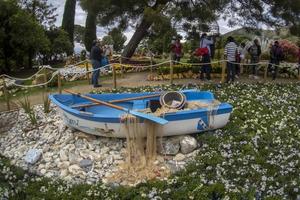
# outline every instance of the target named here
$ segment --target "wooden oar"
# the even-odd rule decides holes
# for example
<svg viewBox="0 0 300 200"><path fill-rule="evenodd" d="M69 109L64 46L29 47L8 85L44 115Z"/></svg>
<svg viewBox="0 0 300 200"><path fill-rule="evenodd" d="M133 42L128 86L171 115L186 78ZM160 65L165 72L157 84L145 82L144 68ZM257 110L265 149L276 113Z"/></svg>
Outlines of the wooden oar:
<svg viewBox="0 0 300 200"><path fill-rule="evenodd" d="M168 123L168 121L162 118L154 116L155 115L150 115L143 113L135 111L130 110L126 108L116 105L103 101L96 99L93 98L88 96L76 93L73 92L68 90L63 90L66 92L71 94L76 95L80 97L91 101L97 103L113 108L124 111L125 112L129 113L135 116L143 119L147 119L148 120L159 124L164 125Z"/></svg>
<svg viewBox="0 0 300 200"><path fill-rule="evenodd" d="M152 94L154 95L150 95L135 97L127 98L115 100L108 101L108 103L115 103L124 102L132 100L138 100L150 98L157 97L158 97L162 94ZM75 108L88 107L100 105L102 104L96 103L91 103L89 104L83 104L71 106L71 108Z"/></svg>

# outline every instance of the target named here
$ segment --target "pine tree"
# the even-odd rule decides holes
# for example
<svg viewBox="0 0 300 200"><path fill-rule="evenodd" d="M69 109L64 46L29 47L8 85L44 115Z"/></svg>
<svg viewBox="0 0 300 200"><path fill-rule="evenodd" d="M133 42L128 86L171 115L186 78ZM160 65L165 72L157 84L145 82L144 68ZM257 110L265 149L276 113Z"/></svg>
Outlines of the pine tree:
<svg viewBox="0 0 300 200"><path fill-rule="evenodd" d="M62 23L62 29L66 31L68 34L70 42L73 44L74 38L74 24L75 16L76 4L76 0L66 0L65 7L64 6L64 11Z"/></svg>

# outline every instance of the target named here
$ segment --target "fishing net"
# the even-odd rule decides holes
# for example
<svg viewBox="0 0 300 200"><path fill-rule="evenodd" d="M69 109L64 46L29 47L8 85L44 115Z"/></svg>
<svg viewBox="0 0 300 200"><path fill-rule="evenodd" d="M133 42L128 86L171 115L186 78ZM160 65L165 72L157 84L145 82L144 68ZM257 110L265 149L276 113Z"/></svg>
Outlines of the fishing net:
<svg viewBox="0 0 300 200"><path fill-rule="evenodd" d="M156 141L157 131L156 124L149 121L145 121L143 127L138 118L129 114L125 114L127 115L122 116L126 132L127 150L126 161L118 166L118 170L115 174L107 178L112 182L116 182L116 181L125 183L129 185L134 185L138 183L143 180L148 180L156 178L161 178L169 176L170 173L168 168L166 167L164 163L155 162L156 158Z"/></svg>

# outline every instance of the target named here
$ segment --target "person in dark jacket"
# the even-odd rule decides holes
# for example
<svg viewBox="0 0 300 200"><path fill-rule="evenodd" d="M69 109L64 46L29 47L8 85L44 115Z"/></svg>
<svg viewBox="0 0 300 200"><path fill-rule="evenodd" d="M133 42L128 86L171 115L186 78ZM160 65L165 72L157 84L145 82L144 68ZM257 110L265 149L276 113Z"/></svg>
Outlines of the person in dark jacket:
<svg viewBox="0 0 300 200"><path fill-rule="evenodd" d="M280 62L283 58L283 51L281 47L280 46L278 41L275 41L271 48L270 53L270 64L272 75L272 79L275 80L277 76L278 72L278 67L280 64Z"/></svg>
<svg viewBox="0 0 300 200"><path fill-rule="evenodd" d="M96 40L94 40L92 46L90 54L90 58L92 63L93 70L94 70L92 74L92 85L95 87L93 88L100 87L102 86L98 84L98 80L100 72L101 63L102 55L102 51L100 47L100 42Z"/></svg>
<svg viewBox="0 0 300 200"><path fill-rule="evenodd" d="M258 79L258 66L260 58L261 52L261 47L257 38L256 40L255 38L254 43L248 50L249 53L251 58L250 62L252 65L252 76L254 79Z"/></svg>

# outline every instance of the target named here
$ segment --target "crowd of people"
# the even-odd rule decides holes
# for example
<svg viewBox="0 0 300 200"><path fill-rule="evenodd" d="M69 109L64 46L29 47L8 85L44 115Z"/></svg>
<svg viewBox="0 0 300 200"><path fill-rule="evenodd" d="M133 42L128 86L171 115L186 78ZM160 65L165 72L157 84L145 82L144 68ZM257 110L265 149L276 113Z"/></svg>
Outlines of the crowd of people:
<svg viewBox="0 0 300 200"><path fill-rule="evenodd" d="M249 54L251 71L249 78L258 79L258 73L260 58L262 53L261 46L258 39L254 40L252 45L247 47L245 43L238 44L232 36L228 36L224 50L224 57L227 61L226 67L227 69L227 77L226 82L233 82L240 77L241 67L245 62L246 54ZM213 51L214 41L216 36L209 36L205 33L203 33L200 38L200 42L199 46L194 53L200 59L200 63L202 63L200 71L199 70L201 80L211 80L211 70L212 72L211 60L213 56ZM94 40L92 46L90 53L90 57L93 69L92 78L92 85L95 87L102 87L98 80L100 73L100 68L109 64L109 59L107 58L113 54L109 46L110 45L102 45L100 40ZM284 54L279 42L275 41L270 47L270 58L268 70L272 75L272 79L275 80L278 75L278 67L284 58ZM173 64L178 63L183 56L183 47L180 41L181 37L173 37L170 48L171 53L171 57ZM299 57L298 76L300 73L300 46L299 48L298 57Z"/></svg>
<svg viewBox="0 0 300 200"><path fill-rule="evenodd" d="M246 54L249 54L250 60L251 73L248 78L259 79L258 74L259 65L260 59L262 53L261 46L258 39L255 39L250 47L244 43L238 44L232 36L228 36L226 44L224 50L224 57L227 61L227 82L234 82L236 78L239 78L241 72L240 69L242 64L245 63ZM212 69L211 65L211 61L213 54L212 48L214 44L214 37L208 36L205 32L201 35L199 47L194 53L201 60L199 60L202 64L200 72L200 79L209 81L211 78L210 74ZM274 41L274 42L270 47L270 59L269 63L268 70L272 75L272 79L275 80L278 75L278 67L280 63L284 58L283 50L280 45L278 41ZM179 63L183 54L182 45L178 36L177 38L173 38L171 45L171 58L173 61L173 63ZM300 72L300 47L299 49L299 59L298 76Z"/></svg>

